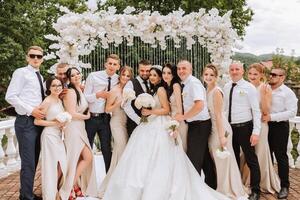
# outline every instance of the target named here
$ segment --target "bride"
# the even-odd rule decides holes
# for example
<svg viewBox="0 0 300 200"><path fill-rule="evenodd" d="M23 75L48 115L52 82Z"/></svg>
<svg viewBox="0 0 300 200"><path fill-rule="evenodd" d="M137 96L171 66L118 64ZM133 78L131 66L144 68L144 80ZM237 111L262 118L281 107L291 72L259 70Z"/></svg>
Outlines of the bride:
<svg viewBox="0 0 300 200"><path fill-rule="evenodd" d="M196 200L203 199L208 200L223 200L228 198L208 187L202 180L197 171L196 171L184 152L180 142L176 145L166 129L166 123L171 119L168 115L170 111L167 95L165 89L161 86L162 72L160 67L153 67L150 71L151 94L152 93L157 105L151 110L143 109L142 114L146 116L151 115L147 118L149 122L141 123L137 127L133 132L122 156L109 181L107 189L104 195L104 200Z"/></svg>

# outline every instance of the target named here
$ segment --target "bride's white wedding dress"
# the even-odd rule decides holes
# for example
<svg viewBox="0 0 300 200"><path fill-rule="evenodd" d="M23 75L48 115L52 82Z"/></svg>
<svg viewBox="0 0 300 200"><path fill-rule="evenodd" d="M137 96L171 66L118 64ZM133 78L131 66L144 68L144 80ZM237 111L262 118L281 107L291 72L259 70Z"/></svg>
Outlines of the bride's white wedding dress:
<svg viewBox="0 0 300 200"><path fill-rule="evenodd" d="M182 148L181 141L179 141L179 145L175 145L174 139L170 137L166 129L166 124L171 118L167 116L149 116L149 122L140 124L134 131L131 136L123 154L109 181L108 186L103 198L105 200L201 200L224 200L228 198L212 189L205 184L189 160ZM154 96L156 103L155 109L161 107L158 97Z"/></svg>

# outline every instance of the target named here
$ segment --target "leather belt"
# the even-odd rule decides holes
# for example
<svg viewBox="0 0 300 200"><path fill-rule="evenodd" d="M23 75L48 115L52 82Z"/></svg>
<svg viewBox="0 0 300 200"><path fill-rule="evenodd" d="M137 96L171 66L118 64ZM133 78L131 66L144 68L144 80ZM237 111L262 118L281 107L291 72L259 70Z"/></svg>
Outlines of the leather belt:
<svg viewBox="0 0 300 200"><path fill-rule="evenodd" d="M243 127L249 125L253 123L251 119L250 121L244 122L243 123L231 124L232 127Z"/></svg>
<svg viewBox="0 0 300 200"><path fill-rule="evenodd" d="M106 113L91 113L93 112L90 113L91 117L103 117L109 115Z"/></svg>

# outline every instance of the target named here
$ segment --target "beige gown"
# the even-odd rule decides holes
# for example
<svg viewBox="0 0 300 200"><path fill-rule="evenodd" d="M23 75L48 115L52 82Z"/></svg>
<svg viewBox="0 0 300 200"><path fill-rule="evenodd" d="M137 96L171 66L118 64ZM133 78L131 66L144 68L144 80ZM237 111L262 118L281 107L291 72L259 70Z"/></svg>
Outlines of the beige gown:
<svg viewBox="0 0 300 200"><path fill-rule="evenodd" d="M187 134L188 128L187 124L183 121L182 122L181 121L178 129L180 134L180 135L182 143L183 148L186 153L187 149ZM174 117L177 112L177 107L175 99L175 97L174 92L170 97L171 116L172 117Z"/></svg>
<svg viewBox="0 0 300 200"><path fill-rule="evenodd" d="M128 139L128 137L126 127L126 122L127 118L125 113L123 109L119 107L112 112L112 116L110 122L111 131L113 139L113 150L112 157L109 170L108 171L100 187L99 193L99 197L103 197L105 191L110 178L126 146Z"/></svg>
<svg viewBox="0 0 300 200"><path fill-rule="evenodd" d="M85 129L85 125L84 120L73 120L69 123L68 123L65 129L65 138L64 142L66 147L67 155L67 172L65 184L63 186L60 191L60 194L63 200L67 200L73 187L73 183L75 175L76 169L80 155L84 146L87 146L90 150L92 152L87 135L87 133ZM89 196L96 197L97 195L97 188L95 171L94 166L94 159L91 164L83 171L78 181L79 186L81 187L82 191L85 196ZM77 104L77 112L82 113L85 111L88 106L88 104L82 92L80 92L80 96L81 102L79 106Z"/></svg>
<svg viewBox="0 0 300 200"><path fill-rule="evenodd" d="M62 138L60 129L57 127L44 127L41 137L41 163L42 185L42 194L44 200L52 200L56 199L56 196L58 191L57 186L58 178L57 167L59 163L63 176L59 185L60 186L62 185L65 179L67 167L66 152L64 144ZM64 112L64 110L61 100L58 103L50 105L50 106L46 114L46 120L51 121L55 119L58 114Z"/></svg>
<svg viewBox="0 0 300 200"><path fill-rule="evenodd" d="M216 122L216 117L214 112L213 99L214 91L222 89L216 87L210 91L207 95L208 107L211 118L212 124L212 133L209 139L208 145L214 161L216 166L217 182L217 191L223 194L232 199L247 199L247 194L242 182L240 172L236 160L232 145L232 131L230 125L227 120L223 112L223 122L225 131L230 134L228 136L227 149L230 153L230 156L223 159L216 155L216 151L220 146L219 138L218 133Z"/></svg>
<svg viewBox="0 0 300 200"><path fill-rule="evenodd" d="M280 181L278 176L275 171L272 161L269 148L268 139L268 124L266 123L261 123L261 130L258 143L255 147L255 151L257 155L260 167L261 174L261 178L260 187L261 191L266 193L270 193L274 194L275 192L279 192L280 188ZM250 187L250 172L248 167L246 163L244 162L243 161L242 168L242 177L244 184L248 187ZM261 86L257 87L259 99L260 99L260 88Z"/></svg>

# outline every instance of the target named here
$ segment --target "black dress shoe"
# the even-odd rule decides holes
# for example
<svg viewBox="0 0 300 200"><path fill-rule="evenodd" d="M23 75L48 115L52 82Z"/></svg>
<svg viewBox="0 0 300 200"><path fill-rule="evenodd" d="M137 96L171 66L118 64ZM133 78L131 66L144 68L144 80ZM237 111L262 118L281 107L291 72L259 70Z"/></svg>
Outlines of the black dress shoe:
<svg viewBox="0 0 300 200"><path fill-rule="evenodd" d="M248 199L251 200L259 200L260 197L260 193L254 192L252 192L249 197Z"/></svg>
<svg viewBox="0 0 300 200"><path fill-rule="evenodd" d="M288 191L289 193L288 188L284 187L282 188L281 189L277 197L279 198L277 199L286 199L288 196Z"/></svg>

